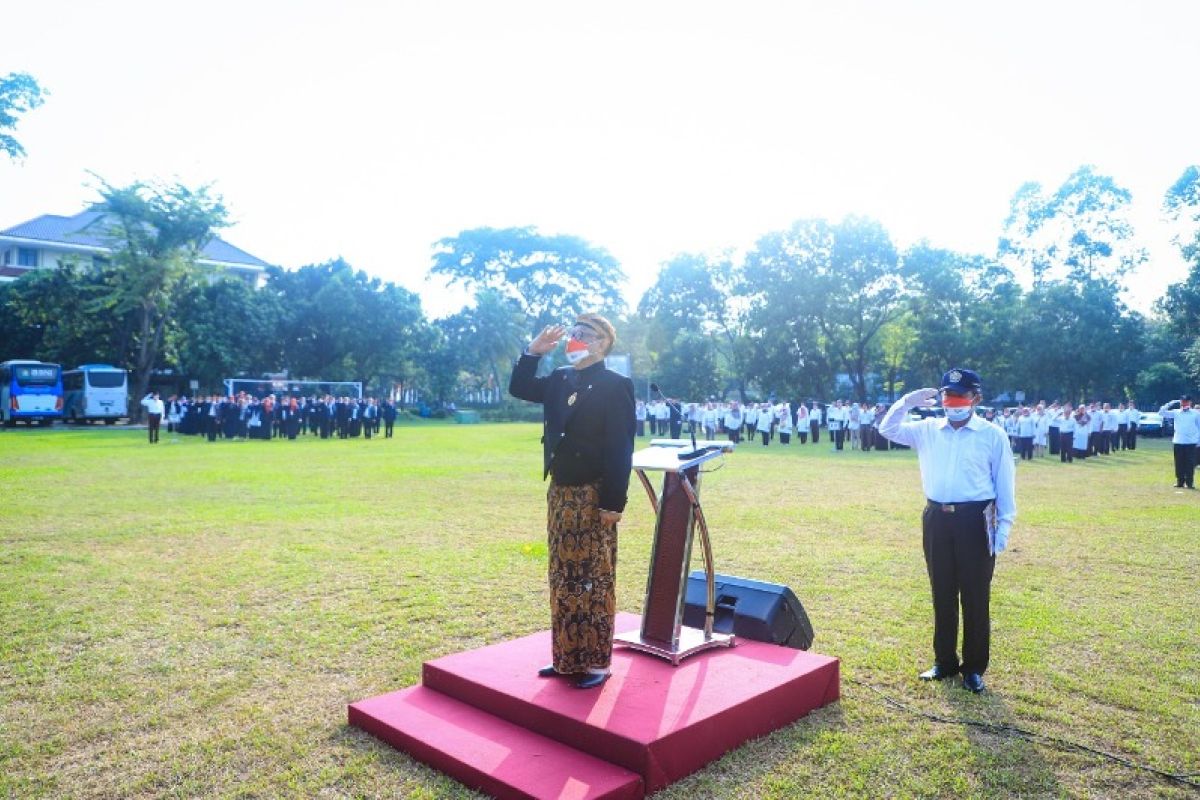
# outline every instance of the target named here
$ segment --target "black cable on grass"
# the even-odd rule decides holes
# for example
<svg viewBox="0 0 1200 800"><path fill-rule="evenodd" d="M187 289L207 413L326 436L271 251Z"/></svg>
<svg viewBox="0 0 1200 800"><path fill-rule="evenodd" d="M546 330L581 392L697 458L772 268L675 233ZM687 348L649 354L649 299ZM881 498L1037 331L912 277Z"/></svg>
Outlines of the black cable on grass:
<svg viewBox="0 0 1200 800"><path fill-rule="evenodd" d="M1074 750L1096 755L1131 769L1146 771L1164 779L1194 788L1200 788L1200 781L1193 780L1199 773L1173 773L1135 762L1127 758L1076 742L1007 724L1001 724L978 720L953 718L913 708L889 696L873 685L851 678L844 678L847 682L866 688L881 697L887 705L901 711L939 723L971 726L995 735L1051 745L1063 749Z"/></svg>

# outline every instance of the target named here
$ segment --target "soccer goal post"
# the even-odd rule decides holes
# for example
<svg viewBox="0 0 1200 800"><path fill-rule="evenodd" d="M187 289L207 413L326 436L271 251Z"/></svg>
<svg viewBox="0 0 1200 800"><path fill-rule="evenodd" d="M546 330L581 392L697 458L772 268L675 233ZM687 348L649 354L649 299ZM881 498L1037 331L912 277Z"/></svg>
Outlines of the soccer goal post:
<svg viewBox="0 0 1200 800"><path fill-rule="evenodd" d="M235 395L240 392L261 398L271 394L303 397L331 395L336 397L347 396L362 399L362 382L349 381L296 380L288 379L253 378L227 378L223 380L227 395Z"/></svg>

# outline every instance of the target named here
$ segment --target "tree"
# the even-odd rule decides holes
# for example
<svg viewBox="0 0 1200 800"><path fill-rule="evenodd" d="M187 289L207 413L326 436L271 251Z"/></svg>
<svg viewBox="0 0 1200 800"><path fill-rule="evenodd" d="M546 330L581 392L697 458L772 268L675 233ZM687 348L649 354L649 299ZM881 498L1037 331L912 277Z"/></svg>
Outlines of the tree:
<svg viewBox="0 0 1200 800"><path fill-rule="evenodd" d="M1189 385L1194 382L1176 363L1160 362L1151 365L1137 374L1136 383L1137 398L1155 404L1160 404L1170 399L1177 398L1189 390Z"/></svg>
<svg viewBox="0 0 1200 800"><path fill-rule="evenodd" d="M1188 275L1184 280L1170 285L1158 303L1158 309L1165 315L1170 331L1189 343L1200 336L1200 169L1191 165L1167 192L1164 202L1164 207L1168 220L1176 228L1172 239L1190 265Z"/></svg>
<svg viewBox="0 0 1200 800"><path fill-rule="evenodd" d="M747 351L743 317L733 299L735 269L728 255L713 257L696 254L680 254L662 265L658 277L639 302L638 314L649 321L645 344L653 354L654 373L671 392L683 396L681 389L660 373L667 362L682 365L686 362L684 351L693 355L702 353L690 338L698 334L709 338L709 348L702 350L703 361L696 366L702 372L708 369L708 359L712 359L714 368L721 368L737 387L742 403L746 400ZM695 380L707 386L709 377L703 376ZM708 390L703 396L711 395L715 390Z"/></svg>
<svg viewBox="0 0 1200 800"><path fill-rule="evenodd" d="M788 230L765 235L747 257L743 286L758 350L761 375L775 374L775 382L804 369L845 370L857 401L867 400L868 376L878 360L878 336L883 326L904 312L904 285L899 272L898 256L883 226L867 218L850 216L835 225L819 219L800 220ZM832 388L832 373L823 387L810 387L818 390Z"/></svg>
<svg viewBox="0 0 1200 800"><path fill-rule="evenodd" d="M228 278L210 282L198 282L184 288L177 306L178 326L169 350L180 374L191 376L210 391L219 389L222 378L259 375L278 370L282 364L281 343L279 335L282 311L273 293L257 290L241 279Z"/></svg>
<svg viewBox="0 0 1200 800"><path fill-rule="evenodd" d="M105 213L94 223L112 241L114 251L111 266L103 272L107 289L89 306L92 311L132 317L136 323L131 342L135 400L144 396L168 331L177 324L175 311L181 294L195 277L197 256L219 228L228 225L228 215L221 198L212 196L207 185L194 190L180 184L166 185L136 183L119 189L102 182L101 200L94 208ZM140 417L141 407L134 403L132 417Z"/></svg>
<svg viewBox="0 0 1200 800"><path fill-rule="evenodd" d="M403 288L371 277L339 258L322 264L306 266L292 272L271 268L263 291L277 298L282 317L279 333L280 365L288 368L292 374L307 378L330 380L358 380L368 384L375 382L402 382L415 371L414 362L424 345L427 325L417 295Z"/></svg>
<svg viewBox="0 0 1200 800"><path fill-rule="evenodd" d="M1175 229L1172 237L1173 241L1180 249L1184 259L1194 265L1200 265L1200 167L1193 164L1184 170L1180 177L1168 190L1164 199L1163 209L1168 221Z"/></svg>
<svg viewBox="0 0 1200 800"><path fill-rule="evenodd" d="M508 374L513 363L531 337L525 316L515 301L492 289L482 289L476 294L474 308L466 308L443 321L440 326L457 353L457 359L471 388L500 397L507 395Z"/></svg>
<svg viewBox="0 0 1200 800"><path fill-rule="evenodd" d="M478 228L464 231L436 243L432 273L448 278L450 285L462 285L473 291L487 287L516 301L530 320L529 329L538 329L551 323L568 323L583 311L596 311L611 316L619 316L624 304L618 289L625 277L617 261L605 250L574 236L541 234L531 227L502 229Z"/></svg>
<svg viewBox="0 0 1200 800"><path fill-rule="evenodd" d="M11 134L5 131L14 131L21 115L42 105L46 94L33 77L26 73L10 73L0 79L0 152L4 153L11 159L17 159L25 156L25 150L18 140Z"/></svg>
<svg viewBox="0 0 1200 800"><path fill-rule="evenodd" d="M889 402L896 399L898 377L907 364L915 348L918 339L916 320L910 310L906 311L896 318L888 322L881 328L879 336L881 361L885 381L888 388Z"/></svg>
<svg viewBox="0 0 1200 800"><path fill-rule="evenodd" d="M998 255L1002 262L1016 273L1030 275L1035 286L1051 280L1091 278L1119 279L1146 260L1145 250L1137 245L1129 215L1131 194L1108 176L1097 174L1092 166L1084 165L1075 171L1054 194L1046 195L1037 183L1024 183L1013 198L998 249Z"/></svg>
<svg viewBox="0 0 1200 800"><path fill-rule="evenodd" d="M840 364L831 359L826 323L831 310L833 227L823 219L798 220L788 229L764 234L747 255L737 288L738 300L746 305L747 331L746 343L750 354L750 370L757 382L783 396L824 397L833 388L835 376Z"/></svg>

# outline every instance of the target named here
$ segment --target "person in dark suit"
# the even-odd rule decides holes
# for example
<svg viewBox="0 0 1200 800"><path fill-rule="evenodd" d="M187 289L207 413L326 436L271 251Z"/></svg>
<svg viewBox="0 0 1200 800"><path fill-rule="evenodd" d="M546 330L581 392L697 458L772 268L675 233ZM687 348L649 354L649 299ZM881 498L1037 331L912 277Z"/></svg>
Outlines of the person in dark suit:
<svg viewBox="0 0 1200 800"><path fill-rule="evenodd" d="M360 405L360 410L362 421L363 435L368 441L376 431L376 423L378 419L378 409L374 397L364 401Z"/></svg>
<svg viewBox="0 0 1200 800"><path fill-rule="evenodd" d="M381 415L385 430L385 438L392 438L394 425L397 415L397 411L394 403L390 399L383 402Z"/></svg>
<svg viewBox="0 0 1200 800"><path fill-rule="evenodd" d="M574 675L576 687L586 689L600 686L609 678L615 619L615 570L617 550L617 526L626 504L636 424L634 390L630 379L605 368L604 359L615 343L615 331L607 319L595 314L582 314L569 331L562 325L547 326L530 344L513 369L509 390L514 397L543 404L543 473L552 477L548 497L548 548L553 662L539 671L539 676ZM537 374L540 358L553 350L567 334L566 354L570 365L539 378Z"/></svg>

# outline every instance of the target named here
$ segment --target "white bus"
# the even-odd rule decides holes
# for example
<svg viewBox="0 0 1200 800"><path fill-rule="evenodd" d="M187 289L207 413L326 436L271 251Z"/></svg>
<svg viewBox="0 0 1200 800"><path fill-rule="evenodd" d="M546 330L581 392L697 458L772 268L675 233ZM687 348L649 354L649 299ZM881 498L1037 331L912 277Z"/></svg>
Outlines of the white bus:
<svg viewBox="0 0 1200 800"><path fill-rule="evenodd" d="M64 405L63 416L66 421L73 424L89 423L95 420L103 420L107 425L115 424L117 420L128 416L128 393L127 372L120 368L104 364L87 364L63 373Z"/></svg>

